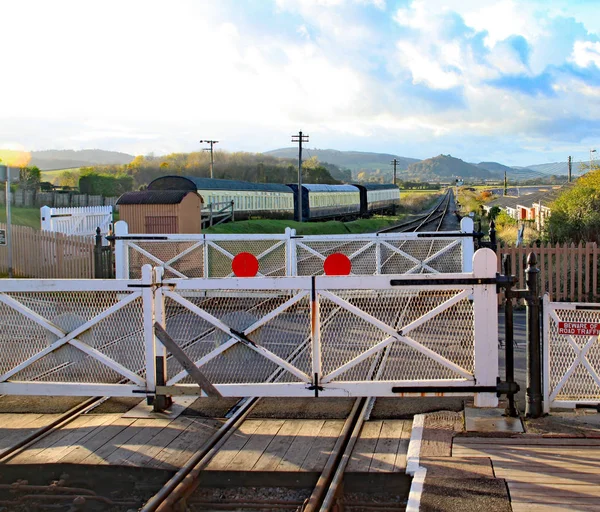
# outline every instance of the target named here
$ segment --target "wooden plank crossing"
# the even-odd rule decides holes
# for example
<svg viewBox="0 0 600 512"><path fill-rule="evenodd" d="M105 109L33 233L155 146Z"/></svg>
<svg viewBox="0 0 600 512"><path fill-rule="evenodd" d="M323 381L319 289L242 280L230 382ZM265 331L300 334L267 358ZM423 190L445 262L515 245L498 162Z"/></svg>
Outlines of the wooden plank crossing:
<svg viewBox="0 0 600 512"><path fill-rule="evenodd" d="M69 463L108 465L124 465L163 468L164 469L179 469L204 443L222 424L222 420L188 417L180 417L176 419L145 419L123 418L121 414L90 414L80 416L64 427L52 433L9 460L7 464ZM0 419L0 436L0 447L6 449L17 441L48 423L60 415L17 415L1 414ZM20 421L12 416L22 417Z"/></svg>
<svg viewBox="0 0 600 512"><path fill-rule="evenodd" d="M518 438L500 439L478 438L455 438L453 444L452 457L489 457L492 461L495 477L506 479L509 490L513 512L533 512L600 511L600 439L564 438Z"/></svg>
<svg viewBox="0 0 600 512"><path fill-rule="evenodd" d="M6 413L0 415L0 456L8 449L39 429L48 425L58 418L61 414L22 414L24 413L12 414Z"/></svg>
<svg viewBox="0 0 600 512"><path fill-rule="evenodd" d="M404 472L406 468L406 458L412 425L412 420L372 420L364 423L360 436L355 446L350 460L346 470L348 472Z"/></svg>
<svg viewBox="0 0 600 512"><path fill-rule="evenodd" d="M175 419L145 419L125 418L121 413L81 415L62 428L50 434L8 460L7 464L66 463L104 465L119 465L149 467L174 470L181 468L222 424L223 420L181 416ZM344 420L302 419L249 419L232 435L207 466L207 470L222 471L259 471L318 472L323 469L343 428ZM377 420L365 422L349 463L348 472L404 472L412 422L408 420ZM0 449L6 448L53 420L57 415L0 415Z"/></svg>

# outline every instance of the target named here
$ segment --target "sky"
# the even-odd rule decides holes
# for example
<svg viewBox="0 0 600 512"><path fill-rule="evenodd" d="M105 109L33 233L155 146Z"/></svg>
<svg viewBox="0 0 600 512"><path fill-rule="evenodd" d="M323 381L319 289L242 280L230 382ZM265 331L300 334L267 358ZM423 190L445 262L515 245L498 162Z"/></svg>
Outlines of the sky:
<svg viewBox="0 0 600 512"><path fill-rule="evenodd" d="M138 154L198 151L201 139L218 140L217 150L261 152L292 145L290 136L300 130L309 135L308 148L385 152L420 159L447 153L471 162L497 161L511 166L589 158L590 148L600 147L600 19L597 0L518 1L510 0L135 0L0 0L0 149L73 149L96 148Z"/></svg>

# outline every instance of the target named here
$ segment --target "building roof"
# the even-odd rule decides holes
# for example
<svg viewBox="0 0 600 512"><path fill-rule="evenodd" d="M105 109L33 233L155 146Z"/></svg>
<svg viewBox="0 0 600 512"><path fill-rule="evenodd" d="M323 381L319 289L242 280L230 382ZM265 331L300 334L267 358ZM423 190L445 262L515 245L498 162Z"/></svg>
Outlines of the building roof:
<svg viewBox="0 0 600 512"><path fill-rule="evenodd" d="M354 183L356 184L351 184L356 186L363 187L367 190L382 190L395 189L399 191L399 189L397 185L392 184L370 183Z"/></svg>
<svg viewBox="0 0 600 512"><path fill-rule="evenodd" d="M157 178L148 185L148 188L154 190L164 190L164 186L169 182L168 189L173 190L177 185L177 189L188 190L213 190L236 191L264 191L273 192L292 193L289 187L283 184L269 183L255 183L238 180L232 180L216 179L188 176L178 176L170 175Z"/></svg>
<svg viewBox="0 0 600 512"><path fill-rule="evenodd" d="M120 196L116 204L119 205L147 204L179 204L190 191L166 190L146 190L144 191L127 192Z"/></svg>
<svg viewBox="0 0 600 512"><path fill-rule="evenodd" d="M517 197L503 196L497 198L484 205L487 210L495 206L502 208L509 208L516 209L517 207L532 208L535 204L539 204L540 200L544 206L548 206L552 202L562 193L568 188L572 186L572 184L567 184L558 188L550 190L539 191Z"/></svg>
<svg viewBox="0 0 600 512"><path fill-rule="evenodd" d="M484 207L489 209L495 206L502 208L516 208L516 202L521 198L515 197L506 196L502 196L495 199L485 204Z"/></svg>
<svg viewBox="0 0 600 512"><path fill-rule="evenodd" d="M358 193L357 187L350 185L345 184L343 185L321 184L303 184L303 189L304 188L310 192L354 192Z"/></svg>

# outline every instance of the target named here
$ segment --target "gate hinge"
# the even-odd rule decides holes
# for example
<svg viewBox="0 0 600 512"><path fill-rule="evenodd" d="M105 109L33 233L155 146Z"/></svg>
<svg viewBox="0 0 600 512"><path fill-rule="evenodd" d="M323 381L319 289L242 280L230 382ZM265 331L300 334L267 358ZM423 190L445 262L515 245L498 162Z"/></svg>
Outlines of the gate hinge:
<svg viewBox="0 0 600 512"><path fill-rule="evenodd" d="M510 275L505 275L497 273L496 276L496 292L499 293L502 288L506 289L515 285L517 281L517 277Z"/></svg>
<svg viewBox="0 0 600 512"><path fill-rule="evenodd" d="M520 391L520 385L516 382L511 382L503 381L497 376L497 396L499 397L502 395L514 395Z"/></svg>

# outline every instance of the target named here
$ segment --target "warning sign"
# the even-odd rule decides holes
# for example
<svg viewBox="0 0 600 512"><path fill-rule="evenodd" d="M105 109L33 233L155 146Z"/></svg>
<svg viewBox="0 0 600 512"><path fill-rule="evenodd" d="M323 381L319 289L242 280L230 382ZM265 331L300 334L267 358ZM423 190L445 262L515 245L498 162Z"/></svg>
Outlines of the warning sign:
<svg viewBox="0 0 600 512"><path fill-rule="evenodd" d="M562 321L558 323L558 334L574 335L589 336L598 336L600 333L600 323L578 322L562 322Z"/></svg>

